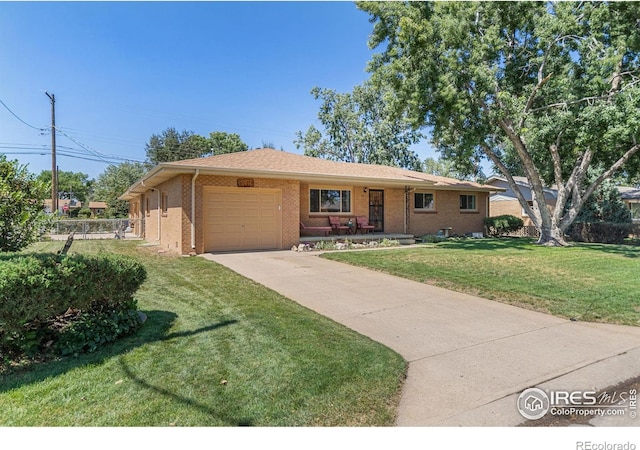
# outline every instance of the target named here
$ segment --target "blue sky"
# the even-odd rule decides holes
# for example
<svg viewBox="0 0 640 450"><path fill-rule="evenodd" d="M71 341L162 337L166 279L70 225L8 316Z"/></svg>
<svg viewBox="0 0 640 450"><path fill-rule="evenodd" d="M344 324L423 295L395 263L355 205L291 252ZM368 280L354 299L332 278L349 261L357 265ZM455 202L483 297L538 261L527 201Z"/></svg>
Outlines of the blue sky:
<svg viewBox="0 0 640 450"><path fill-rule="evenodd" d="M206 136L213 131L235 132L253 149L268 141L287 151L300 153L293 144L296 131L305 131L312 123L318 127L317 113L320 105L309 93L314 85L346 93L369 77L365 69L372 54L366 43L372 30L368 15L349 2L37 2L0 2L0 98L15 115L36 129L50 126L50 102L44 91L56 94L56 125L64 134L57 137L58 152L98 160L94 152L110 155L106 160L112 162L122 159L145 160L144 147L150 136L171 126ZM33 174L51 168L50 135L25 125L0 104L0 152L27 165ZM94 179L109 164L61 155L56 159L60 170L86 173ZM422 158L433 155L426 143L416 148ZM14 154L18 152L33 152L37 154Z"/></svg>

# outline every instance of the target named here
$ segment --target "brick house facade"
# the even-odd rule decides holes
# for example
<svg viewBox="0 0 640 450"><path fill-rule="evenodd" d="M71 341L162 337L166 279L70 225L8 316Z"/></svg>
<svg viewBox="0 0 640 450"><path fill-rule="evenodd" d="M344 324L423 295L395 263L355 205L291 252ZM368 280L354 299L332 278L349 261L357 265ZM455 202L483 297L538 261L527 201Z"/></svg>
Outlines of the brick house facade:
<svg viewBox="0 0 640 450"><path fill-rule="evenodd" d="M437 233L441 228L451 228L451 232L459 235L483 231L483 219L489 214L489 194L494 188L457 180L385 166L335 162L268 149L258 150L160 164L127 190L120 198L130 201L130 219L144 219L144 225L133 232L150 242L157 242L165 250L180 254L196 254L213 251L270 248L286 249L300 242L300 221L307 226L328 226L328 215L337 216L344 222L359 216L375 218L379 232L420 235Z"/></svg>

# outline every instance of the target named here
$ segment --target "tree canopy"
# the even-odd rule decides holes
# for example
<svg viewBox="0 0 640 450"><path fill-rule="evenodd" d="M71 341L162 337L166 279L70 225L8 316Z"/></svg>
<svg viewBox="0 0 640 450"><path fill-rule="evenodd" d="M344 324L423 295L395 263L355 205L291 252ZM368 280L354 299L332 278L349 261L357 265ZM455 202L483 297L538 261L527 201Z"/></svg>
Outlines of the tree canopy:
<svg viewBox="0 0 640 450"><path fill-rule="evenodd" d="M297 148L303 148L306 155L324 158L337 161L390 165L417 170L421 170L421 163L417 155L409 147L419 141L423 136L419 131L412 129L409 123L402 117L394 117L389 108L389 97L394 96L392 91L366 83L364 85L355 87L352 93L339 93L330 89L313 88L311 92L316 100L321 99L322 103L318 117L324 128L325 135L312 125L305 133L297 131L297 138L294 142Z"/></svg>
<svg viewBox="0 0 640 450"><path fill-rule="evenodd" d="M26 166L19 165L17 161L8 161L4 155L0 155L0 252L18 251L35 241L45 229L49 222L44 210L44 201L49 195L48 186L27 171Z"/></svg>
<svg viewBox="0 0 640 450"><path fill-rule="evenodd" d="M210 133L208 138L192 133L194 132L184 130L179 133L174 127L169 127L161 133L152 135L145 147L147 159L153 165L163 162L168 162L202 157L248 150L248 145L242 141L238 134L228 133L217 131Z"/></svg>
<svg viewBox="0 0 640 450"><path fill-rule="evenodd" d="M86 202L91 192L94 181L93 179L89 179L88 175L80 172L62 171L58 171L58 192L59 198L66 199L75 199L83 203ZM37 179L48 185L50 191L51 182L52 178L51 174L51 170L44 170L38 175Z"/></svg>
<svg viewBox="0 0 640 450"><path fill-rule="evenodd" d="M118 197L124 193L130 186L141 178L146 172L146 166L141 163L135 163L125 162L118 165L109 165L102 174L99 175L95 183L92 196L94 200L102 201L106 202L108 207L104 214L108 217L128 217L129 205L127 201L119 200Z"/></svg>
<svg viewBox="0 0 640 450"><path fill-rule="evenodd" d="M397 114L405 114L416 127L430 126L435 144L445 157L454 158L460 167L483 154L506 177L528 215L542 234L538 243L564 245L564 232L575 219L584 203L606 179L621 171L634 176L640 168L638 136L640 129L640 72L638 67L640 44L640 2L364 2L357 5L370 14L374 27L369 43L372 48L383 47L370 63L374 81L391 89L395 92L393 107ZM512 178L517 170L526 176L533 190L533 206L529 205ZM552 184L558 187L557 205L551 211L544 206L543 186ZM587 181L588 167L602 168L593 181Z"/></svg>

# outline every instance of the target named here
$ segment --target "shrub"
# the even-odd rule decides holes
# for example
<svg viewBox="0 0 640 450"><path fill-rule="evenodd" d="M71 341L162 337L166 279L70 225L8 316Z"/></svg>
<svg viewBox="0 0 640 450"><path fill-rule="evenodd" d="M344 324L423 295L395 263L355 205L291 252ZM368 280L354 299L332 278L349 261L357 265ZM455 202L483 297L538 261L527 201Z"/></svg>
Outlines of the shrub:
<svg viewBox="0 0 640 450"><path fill-rule="evenodd" d="M50 219L44 212L44 200L47 196L47 186L29 173L26 166L19 165L17 161L7 161L5 156L0 153L0 252L11 252L20 250L35 241L50 225Z"/></svg>
<svg viewBox="0 0 640 450"><path fill-rule="evenodd" d="M63 330L55 326L68 311L78 311L77 319L90 324L90 317L109 317L113 314L136 310L136 301L132 296L147 276L143 266L135 260L117 255L103 255L92 257L77 255L66 256L51 254L14 254L0 257L0 346L16 351L31 352L45 340L58 340Z"/></svg>
<svg viewBox="0 0 640 450"><path fill-rule="evenodd" d="M493 237L501 236L516 232L523 227L524 223L522 219L512 215L499 215L501 216L488 217L483 220L484 224L487 229L487 234Z"/></svg>
<svg viewBox="0 0 640 450"><path fill-rule="evenodd" d="M633 226L630 224L620 223L598 222L591 223L587 222L575 222L568 228L567 233L571 240L580 242L614 244L622 244L627 237L632 233Z"/></svg>

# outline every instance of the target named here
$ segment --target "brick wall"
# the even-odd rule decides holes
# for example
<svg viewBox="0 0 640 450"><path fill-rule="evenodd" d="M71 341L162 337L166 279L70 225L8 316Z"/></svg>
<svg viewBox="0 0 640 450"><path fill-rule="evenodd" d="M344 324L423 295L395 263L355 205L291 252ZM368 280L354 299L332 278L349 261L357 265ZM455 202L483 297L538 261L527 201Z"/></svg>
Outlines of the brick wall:
<svg viewBox="0 0 640 450"><path fill-rule="evenodd" d="M414 206L414 192L409 193L409 233L419 236L426 234L435 234L441 229L447 227L453 228L450 233L461 235L473 232L483 232L484 228L483 220L486 216L487 209L488 193L473 193L454 191L424 191L435 193L435 211L431 212L415 211ZM460 211L460 196L469 194L475 194L477 211Z"/></svg>

